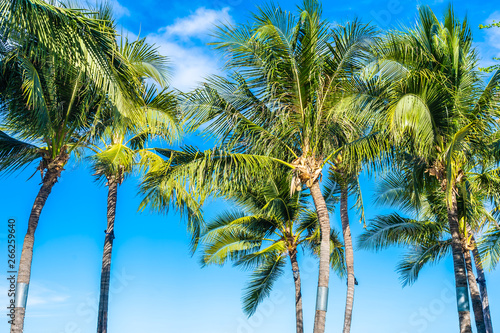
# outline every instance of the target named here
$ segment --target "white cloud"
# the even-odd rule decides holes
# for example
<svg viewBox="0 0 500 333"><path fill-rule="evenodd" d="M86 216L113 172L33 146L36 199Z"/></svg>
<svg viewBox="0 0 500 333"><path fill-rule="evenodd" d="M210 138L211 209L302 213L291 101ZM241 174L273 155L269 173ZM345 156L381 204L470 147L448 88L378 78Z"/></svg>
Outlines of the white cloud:
<svg viewBox="0 0 500 333"><path fill-rule="evenodd" d="M171 81L171 86L182 91L188 91L196 87L198 83L211 74L219 74L219 62L214 52L205 46L209 38L209 32L219 22L231 24L233 21L229 13L229 8L223 8L219 10L207 9L201 6L193 13L185 17L177 18L173 24L159 29L157 33L152 33L147 36L149 42L155 44L159 47L160 53L169 57L173 69L173 73Z"/></svg>
<svg viewBox="0 0 500 333"><path fill-rule="evenodd" d="M217 61L202 48L193 46L187 47L179 43L171 42L159 36L154 36L150 35L147 40L156 44L159 48L161 54L168 56L173 69L173 73L171 81L171 86L183 91L187 91L192 89L202 80L209 75L218 73Z"/></svg>
<svg viewBox="0 0 500 333"><path fill-rule="evenodd" d="M129 9L120 4L117 0L108 0L113 10L113 14L116 19L118 19L124 16L130 16L130 12Z"/></svg>
<svg viewBox="0 0 500 333"><path fill-rule="evenodd" d="M115 19L118 19L124 16L130 16L130 12L128 8L125 7L118 2L118 0L105 0L105 3L109 4L111 6L113 15ZM96 6L99 6L99 3L94 0L75 0L72 2L70 2L71 6L75 7L76 9L77 7L84 8L96 8Z"/></svg>
<svg viewBox="0 0 500 333"><path fill-rule="evenodd" d="M124 38L126 38L131 42L136 40L139 36L133 32L127 29L122 26L118 25L117 29L118 35L119 33L118 41L120 40L120 36Z"/></svg>
<svg viewBox="0 0 500 333"><path fill-rule="evenodd" d="M62 291L59 286L55 286L54 289L47 287L46 285L34 282L35 283L31 283L29 292L28 301L28 306L38 306L48 304L58 304L65 303L69 299L69 295Z"/></svg>
<svg viewBox="0 0 500 333"><path fill-rule="evenodd" d="M496 27L492 27L492 28L486 30L487 36L487 40L493 48L500 49L500 28ZM488 24L490 24L494 22L499 22L500 20L500 11L496 11L490 15L486 22Z"/></svg>
<svg viewBox="0 0 500 333"><path fill-rule="evenodd" d="M32 285L30 289L30 294L28 298L28 305L31 306L43 305L48 303L52 304L57 303L62 303L69 299L69 296L65 294L61 294L60 291L53 290L46 287L42 285L36 284Z"/></svg>
<svg viewBox="0 0 500 333"><path fill-rule="evenodd" d="M199 7L193 14L183 18L177 18L173 24L160 29L159 32L164 32L168 35L183 37L196 37L200 34L205 34L213 28L218 23L232 23L232 19L229 13L230 7L225 7L220 10L207 9L203 7Z"/></svg>
<svg viewBox="0 0 500 333"><path fill-rule="evenodd" d="M38 296L34 295L36 296L31 296L28 298L28 302L30 306L43 305L43 304L52 303L50 304L56 303L60 303L65 301L70 297L66 295L46 295L42 297Z"/></svg>
<svg viewBox="0 0 500 333"><path fill-rule="evenodd" d="M498 64L498 62L492 60L491 57L500 57L500 28L496 27L491 27L493 28L481 30L481 32L485 33L485 39L483 43L477 43L481 52L482 57L481 66L484 67L489 66L494 64ZM500 11L494 11L483 24L491 24L493 21L498 22L500 21Z"/></svg>

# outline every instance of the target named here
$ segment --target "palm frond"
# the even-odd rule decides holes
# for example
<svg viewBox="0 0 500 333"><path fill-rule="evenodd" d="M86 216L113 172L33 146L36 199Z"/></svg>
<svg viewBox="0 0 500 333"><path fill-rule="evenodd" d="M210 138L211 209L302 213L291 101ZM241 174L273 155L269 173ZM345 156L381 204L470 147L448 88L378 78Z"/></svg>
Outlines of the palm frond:
<svg viewBox="0 0 500 333"><path fill-rule="evenodd" d="M367 230L359 237L358 246L364 249L373 249L377 251L392 245L418 245L439 238L443 232L443 225L432 221L419 221L402 217L396 213L391 213L393 214L377 216L368 226Z"/></svg>
<svg viewBox="0 0 500 333"><path fill-rule="evenodd" d="M417 246L410 250L408 252L397 266L397 270L401 276L400 278L402 282L403 286L411 285L416 281L421 270L425 264L436 263L438 262L451 252L451 240L445 240L441 241L438 241L424 245Z"/></svg>
<svg viewBox="0 0 500 333"><path fill-rule="evenodd" d="M162 87L166 87L169 79L169 74L170 70L168 58L158 53L158 48L154 45L147 43L146 38L138 38L137 40L130 42L127 37L122 36L119 46L119 53L123 56L139 75L141 77L145 77L150 78L157 82Z"/></svg>
<svg viewBox="0 0 500 333"><path fill-rule="evenodd" d="M39 148L34 145L20 141L10 136L4 132L0 130L0 173L9 173L14 172L29 165L41 156Z"/></svg>
<svg viewBox="0 0 500 333"><path fill-rule="evenodd" d="M5 2L0 5L0 14L4 19L0 25L0 30L4 38L13 40L21 45L25 54L30 54L37 60L41 60L49 54L59 62L76 66L100 89L104 90L120 111L130 114L134 109L131 105L131 93L135 90L130 88L137 84L133 79L130 67L119 53L116 46L116 34L112 25L105 21L95 18L93 12L86 10L58 7L40 0L18 0ZM128 78L132 80L128 82L119 78Z"/></svg>
<svg viewBox="0 0 500 333"><path fill-rule="evenodd" d="M283 269L285 265L284 257L276 253L276 254L271 255L252 273L250 282L245 289L244 294L242 298L243 302L243 309L246 314L250 316L254 314L258 306L270 293L274 283L279 277L283 273Z"/></svg>
<svg viewBox="0 0 500 333"><path fill-rule="evenodd" d="M497 265L500 260L500 229L493 225L484 235L479 242L479 247L484 266L494 269Z"/></svg>

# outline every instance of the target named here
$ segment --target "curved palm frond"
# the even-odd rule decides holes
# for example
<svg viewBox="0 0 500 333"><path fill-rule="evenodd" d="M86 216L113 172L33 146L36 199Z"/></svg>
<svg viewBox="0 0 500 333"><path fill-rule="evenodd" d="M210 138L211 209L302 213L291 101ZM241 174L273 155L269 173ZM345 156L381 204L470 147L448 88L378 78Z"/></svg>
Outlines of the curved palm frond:
<svg viewBox="0 0 500 333"><path fill-rule="evenodd" d="M283 272L283 268L285 264L284 258L280 254L276 253L268 256L264 262L251 274L251 281L245 290L242 298L243 302L243 309L246 314L250 316L255 313L257 307L270 293L275 282Z"/></svg>
<svg viewBox="0 0 500 333"><path fill-rule="evenodd" d="M0 6L0 14L4 19L0 25L0 32L3 38L12 40L23 48L24 54L29 54L37 60L44 60L49 53L56 61L75 66L91 80L98 90L104 90L120 111L130 115L135 109L133 88L138 82L133 80L131 69L118 51L116 45L116 33L112 24L106 20L99 19L93 11L60 7L38 0L17 0L4 2ZM122 78L129 78L128 82Z"/></svg>
<svg viewBox="0 0 500 333"><path fill-rule="evenodd" d="M493 225L481 239L479 243L479 247L481 255L481 258L483 258L483 264L491 269L495 268L500 260L500 229Z"/></svg>
<svg viewBox="0 0 500 333"><path fill-rule="evenodd" d="M402 217L396 213L388 215L377 216L369 225L366 231L359 237L358 246L364 249L373 249L377 251L392 245L398 245L402 246L411 245L417 246L424 243L431 241L440 237L444 230L442 224L431 221L419 221Z"/></svg>
<svg viewBox="0 0 500 333"><path fill-rule="evenodd" d="M145 38L139 38L131 42L127 38L122 36L119 45L119 52L128 62L131 67L137 72L140 77L153 79L155 81L162 87L166 87L170 78L169 75L170 70L168 58L160 54L156 46L148 43Z"/></svg>
<svg viewBox="0 0 500 333"><path fill-rule="evenodd" d="M411 285L416 281L420 272L424 265L432 263L436 263L442 259L451 252L451 240L441 240L443 241L438 241L424 245L417 246L410 250L403 258L397 267L397 271L400 273L403 286Z"/></svg>
<svg viewBox="0 0 500 333"><path fill-rule="evenodd" d="M39 148L34 145L20 141L8 135L2 131L0 131L0 173L10 173L26 167L37 159L41 157Z"/></svg>

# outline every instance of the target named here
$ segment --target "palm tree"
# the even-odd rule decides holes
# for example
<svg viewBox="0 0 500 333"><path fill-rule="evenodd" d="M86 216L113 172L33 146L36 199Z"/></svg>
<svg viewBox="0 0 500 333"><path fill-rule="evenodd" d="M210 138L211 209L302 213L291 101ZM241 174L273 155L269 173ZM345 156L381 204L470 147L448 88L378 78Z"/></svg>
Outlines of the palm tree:
<svg viewBox="0 0 500 333"><path fill-rule="evenodd" d="M479 262L480 264L477 270L478 272L478 283L479 283L482 300L483 310L485 317L485 321L487 333L493 333L492 325L486 281L483 269L483 262L487 263L491 269L496 268L497 265L500 259L500 227L497 225L492 225L485 234L483 238L482 238L477 246L475 240L473 240L476 246L473 253L475 263Z"/></svg>
<svg viewBox="0 0 500 333"><path fill-rule="evenodd" d="M483 265L483 261L485 256L480 254L478 245L474 237L472 237L471 241L473 248L472 252L477 273L477 282L479 285L480 292L483 312L485 325L486 333L493 333L493 329L490 309L489 302L486 280Z"/></svg>
<svg viewBox="0 0 500 333"><path fill-rule="evenodd" d="M125 96L134 96L136 83L125 81L126 74L133 78L129 68L116 53L114 30L103 15L55 7L39 1L11 1L2 3L0 62L0 97L1 101L0 114L2 121L0 132L0 171L6 173L15 171L39 161L35 174L39 170L42 180L42 185L35 200L28 222L28 229L24 241L18 271L16 290L15 319L11 327L11 333L21 333L23 329L33 253L34 236L42 210L53 187L58 180L71 155L78 155L83 141L91 128L98 110L103 106L103 96L107 95L118 106L128 105L133 112L136 101L124 102Z"/></svg>
<svg viewBox="0 0 500 333"><path fill-rule="evenodd" d="M301 285L298 257L300 247L307 248L317 255L319 244L319 235L317 214L307 208L308 204L307 195L297 192L290 196L290 179L285 172L275 177L254 182L242 193L233 193L227 198L237 204L239 208L224 212L208 224L207 228L200 241L206 244L202 260L203 265L216 264L222 265L230 260L237 266L254 269L243 297L243 309L249 315L254 314L258 306L270 293L275 282L283 272L287 256L290 261L295 288L296 327L297 333L303 333L303 317ZM344 276L344 255L342 246L336 233L332 230L330 240L330 262L332 267L340 276ZM334 207L330 202L329 207Z"/></svg>
<svg viewBox="0 0 500 333"><path fill-rule="evenodd" d="M449 230L447 226L447 216L444 195L440 189L431 189L418 195L407 189L412 189L410 170L403 173L393 173L385 178L376 194L378 204L389 204L408 213L413 217L405 218L396 213L378 216L374 220L360 237L360 247L377 250L394 245L404 246L410 248L398 266L404 286L415 282L423 266L437 262L449 254L451 247L451 242ZM470 252L472 250L478 274L484 279L481 260L473 237L479 233L484 224L477 221L491 221L492 217L485 205L484 198L475 191L473 195L461 196L458 202L460 226L463 241L462 250L464 254L468 280L476 324L477 332L487 332L486 323L490 313L483 313L483 299L487 300L485 285L480 293L473 270ZM468 181L475 181L474 176L469 174ZM466 190L461 188L460 193L467 194ZM469 188L473 187L469 182L465 184Z"/></svg>
<svg viewBox="0 0 500 333"><path fill-rule="evenodd" d="M466 224L466 231L468 238L467 247L472 249L472 255L476 268L483 313L486 333L493 333L493 329L486 282L484 271L484 263L489 261L491 252L485 247L486 251L481 252L476 237L480 234L479 242L482 244L488 244L491 230L500 229L498 225L500 201L498 189L500 186L500 170L498 167L498 150L495 146L499 143L494 138L493 143L487 151L489 157L494 157L489 159L484 158L480 171L471 174L466 183L466 188L470 191L463 191L465 199L463 210L468 208L469 214L469 220L485 202L489 202L493 208L490 214L486 214L482 219L478 219L473 223ZM493 137L498 138L500 131ZM486 234L483 229L487 229Z"/></svg>
<svg viewBox="0 0 500 333"><path fill-rule="evenodd" d="M383 74L391 74L390 79L394 80L389 92L386 123L398 147L405 147L407 153L413 156L413 166L415 174L421 178L414 182L416 192L421 191L422 186L437 186L446 194L446 203L453 256L460 329L460 333L471 332L466 270L459 227L457 200L457 189L464 180L464 170L467 163L475 164L480 152L485 150L490 135L497 125L494 120L497 110L493 101L500 76L495 74L488 85L483 90L481 79L476 69L477 57L472 45L472 36L466 21L460 23L450 6L444 15L443 22L440 22L431 10L425 6L420 8L418 24L415 28L399 32L390 32L378 46L377 50L381 66L379 71ZM395 80L393 73L399 73L399 79Z"/></svg>
<svg viewBox="0 0 500 333"><path fill-rule="evenodd" d="M169 151L164 169L146 176L142 189L146 196L146 202L169 202L161 189L169 188L173 179L180 182L179 190L183 191L189 186L200 202L207 196L235 190L248 180L284 167L294 172L290 191L308 189L313 199L320 223L321 237L317 303L314 333L324 332L328 297L330 224L326 203L321 193L320 178L323 168L342 150L348 150L343 144L349 132L357 131L355 119L365 107L350 94L357 82L354 78L368 56L369 41L373 32L371 28L356 21L329 30L329 23L321 18L321 6L315 1L304 1L297 16L271 5L260 9L254 16L252 24L235 27L223 26L218 30L216 48L227 54L229 78L213 77L200 88L188 96L182 105L198 124L207 123L206 132L220 140L216 148L202 153L191 147L177 152ZM367 141L364 148L358 150L358 154L372 154Z"/></svg>
<svg viewBox="0 0 500 333"><path fill-rule="evenodd" d="M476 174L476 179L472 184L472 188L475 192L480 191L485 194L485 199L494 207L491 216L489 226L486 231L477 242L473 235L471 242L473 249L473 255L476 266L482 302L486 328L487 333L493 332L486 281L483 266L487 266L491 269L495 268L500 258L500 227L498 222L500 218L500 198L498 189L500 185L500 170L498 167L498 162L499 158L497 145L498 141L493 146L496 155L493 161L493 165L488 165L486 160L482 172Z"/></svg>
<svg viewBox="0 0 500 333"><path fill-rule="evenodd" d="M361 216L360 221L365 225L363 206L363 201L358 176L361 170L361 165L360 160L356 161L356 156L348 156L347 160L340 153L330 166L328 177L328 187L332 193L340 194L340 217L342 228L345 252L345 256L347 279L347 291L345 311L343 332L346 333L350 332L354 299L354 290L357 283L354 271L354 252L350 228L348 202L348 198L350 194L356 196L356 205ZM381 136L377 134L377 140L382 140Z"/></svg>
<svg viewBox="0 0 500 333"><path fill-rule="evenodd" d="M113 108L105 109L100 115L92 136L94 143L89 143L88 147L94 154L90 158L93 163L93 168L98 180L104 179L108 188L107 209L107 226L103 252L97 333L107 333L108 306L111 260L114 237L114 229L118 187L131 172L142 164L152 167L155 161L162 159L145 146L148 140L159 136L171 144L180 137L179 119L176 109L176 100L174 94L164 89L159 91L154 87L143 86L143 98L145 105L143 112L132 118L122 116L120 113L114 112ZM167 58L160 55L154 47L146 43L145 39L139 39L131 43L127 39L122 39L120 46L120 53L140 75L142 80L149 78L154 80L162 86L166 83Z"/></svg>

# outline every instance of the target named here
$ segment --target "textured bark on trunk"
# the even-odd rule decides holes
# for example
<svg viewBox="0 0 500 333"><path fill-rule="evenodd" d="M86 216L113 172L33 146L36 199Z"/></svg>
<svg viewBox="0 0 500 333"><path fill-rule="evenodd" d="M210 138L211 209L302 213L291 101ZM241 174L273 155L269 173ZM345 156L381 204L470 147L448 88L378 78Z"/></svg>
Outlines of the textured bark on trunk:
<svg viewBox="0 0 500 333"><path fill-rule="evenodd" d="M355 284L354 265L354 258L352 241L348 213L348 192L347 187L343 186L341 189L340 208L341 219L343 234L345 252L345 256L347 272L347 292L345 310L343 333L349 333L351 326Z"/></svg>
<svg viewBox="0 0 500 333"><path fill-rule="evenodd" d="M469 249L464 251L464 256L467 272L467 274L472 303L477 332L478 333L486 333L481 298L479 290L473 270L472 262L470 253Z"/></svg>
<svg viewBox="0 0 500 333"><path fill-rule="evenodd" d="M292 252L294 253L290 253L290 259L292 267L294 281L295 287L295 297L296 319L296 333L303 333L303 313L302 302L301 287L301 283L299 267L297 260L297 252L296 250Z"/></svg>
<svg viewBox="0 0 500 333"><path fill-rule="evenodd" d="M42 210L50 194L62 171L64 166L68 160L69 157L64 152L59 158L54 161L50 161L49 166L43 178L41 187L38 193L31 211L28 223L28 229L24 239L21 256L19 264L17 280L17 285L22 284L26 285L26 293L30 282L31 269L35 236L35 232L37 227ZM26 308L25 309L26 304L21 304L22 306L14 308L15 317L11 325L10 333L22 333L23 331Z"/></svg>
<svg viewBox="0 0 500 333"><path fill-rule="evenodd" d="M447 209L450 231L452 238L452 254L453 260L457 299L457 305L459 317L459 321L460 333L471 333L471 323L469 307L467 278L462 247L459 230L458 218L457 201L455 191L453 191L451 195L452 195L451 205L447 203Z"/></svg>
<svg viewBox="0 0 500 333"><path fill-rule="evenodd" d="M328 290L330 266L329 268L330 248L330 222L327 207L318 182L317 179L310 188L310 191L313 198L319 221L321 234L320 249L320 256L319 271L318 284L317 307L320 302L318 302L318 298L325 297ZM325 330L327 298L323 304L325 306L321 309L316 308L314 327L314 333L324 333ZM323 291L320 295L320 290L324 291L326 287L326 293Z"/></svg>
<svg viewBox="0 0 500 333"><path fill-rule="evenodd" d="M472 237L473 253L474 261L477 273L477 279L479 286L481 297L483 314L484 318L486 333L493 333L493 330L491 318L487 288L485 276L480 254L477 247L474 237Z"/></svg>
<svg viewBox="0 0 500 333"><path fill-rule="evenodd" d="M98 315L97 333L107 333L108 306L110 281L110 274L112 251L114 236L114 226L117 198L117 191L119 183L113 176L108 179L107 215L107 226L103 252L100 287L100 295Z"/></svg>

